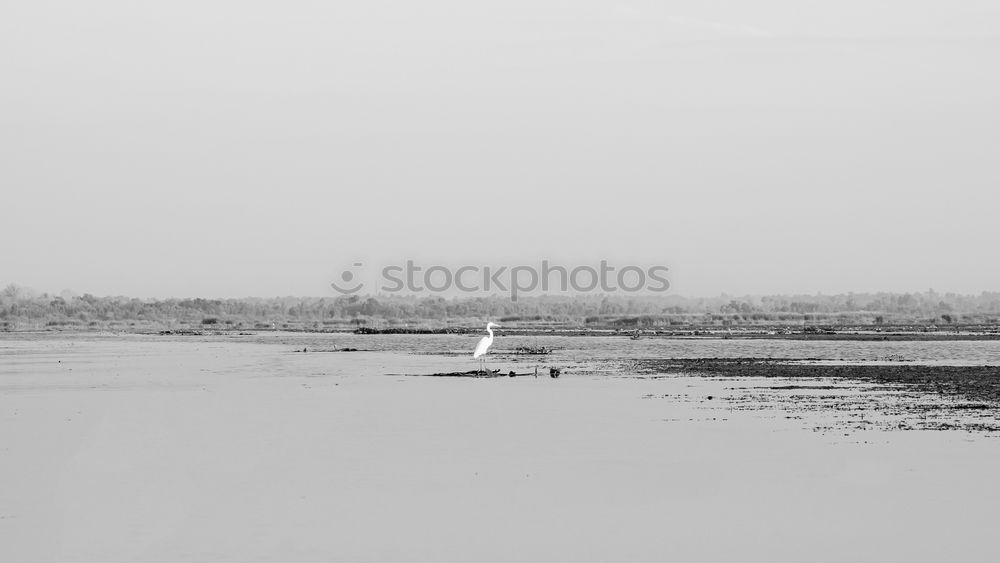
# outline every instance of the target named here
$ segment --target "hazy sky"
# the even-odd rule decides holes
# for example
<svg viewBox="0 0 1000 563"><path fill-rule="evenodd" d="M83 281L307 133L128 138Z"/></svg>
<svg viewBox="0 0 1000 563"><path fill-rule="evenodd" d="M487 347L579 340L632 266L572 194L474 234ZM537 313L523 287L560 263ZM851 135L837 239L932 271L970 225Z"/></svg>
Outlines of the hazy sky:
<svg viewBox="0 0 1000 563"><path fill-rule="evenodd" d="M333 295L328 285L346 265L416 259L428 264L628 261L668 264L676 294L927 290L970 292L1000 289L997 213L1000 196L1000 2L993 0L550 1L172 2L5 2L0 9L0 284L15 282L41 290L153 296Z"/></svg>

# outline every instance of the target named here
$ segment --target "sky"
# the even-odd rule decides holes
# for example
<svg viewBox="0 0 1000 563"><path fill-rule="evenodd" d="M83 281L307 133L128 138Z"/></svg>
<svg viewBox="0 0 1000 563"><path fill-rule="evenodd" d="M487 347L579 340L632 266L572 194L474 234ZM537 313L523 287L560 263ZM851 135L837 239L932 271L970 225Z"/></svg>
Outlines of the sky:
<svg viewBox="0 0 1000 563"><path fill-rule="evenodd" d="M328 284L353 264L383 265L412 259L426 265L561 263L661 264L670 267L671 292L686 295L924 291L975 293L1000 289L996 218L1000 178L1000 4L993 0L551 1L464 2L456 0L333 2L178 1L163 3L42 1L7 3L0 10L0 284L16 283L40 290L145 297L335 296Z"/></svg>

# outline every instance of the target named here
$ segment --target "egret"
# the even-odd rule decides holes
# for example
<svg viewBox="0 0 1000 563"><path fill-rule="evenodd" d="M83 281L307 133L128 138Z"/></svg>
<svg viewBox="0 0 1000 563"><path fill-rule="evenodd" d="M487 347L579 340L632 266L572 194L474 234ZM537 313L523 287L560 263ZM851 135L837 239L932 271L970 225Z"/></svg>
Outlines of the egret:
<svg viewBox="0 0 1000 563"><path fill-rule="evenodd" d="M481 357L484 356L493 342L494 336L492 328L501 326L494 323L490 322L487 324L486 331L490 334L487 336L482 338L478 343L475 349L473 356L474 359L480 359L480 372L485 372L485 359Z"/></svg>

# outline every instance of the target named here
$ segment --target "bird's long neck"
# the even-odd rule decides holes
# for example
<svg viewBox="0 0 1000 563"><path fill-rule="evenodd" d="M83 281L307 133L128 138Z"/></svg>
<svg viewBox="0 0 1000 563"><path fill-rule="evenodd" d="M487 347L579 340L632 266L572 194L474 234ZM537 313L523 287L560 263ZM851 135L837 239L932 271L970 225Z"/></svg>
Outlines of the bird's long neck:
<svg viewBox="0 0 1000 563"><path fill-rule="evenodd" d="M488 327L487 328L487 333L488 331L490 341L492 341L494 336L493 333L492 328Z"/></svg>

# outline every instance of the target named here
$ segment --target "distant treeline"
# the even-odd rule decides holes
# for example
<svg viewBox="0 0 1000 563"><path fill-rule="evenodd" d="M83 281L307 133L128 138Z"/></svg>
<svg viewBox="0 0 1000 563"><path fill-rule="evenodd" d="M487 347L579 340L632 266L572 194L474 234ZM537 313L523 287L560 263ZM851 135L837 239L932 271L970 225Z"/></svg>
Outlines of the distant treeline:
<svg viewBox="0 0 1000 563"><path fill-rule="evenodd" d="M894 293L694 298L675 296L599 295L522 297L516 303L502 297L455 298L402 296L347 296L318 298L152 299L40 293L11 284L0 293L0 329L17 330L53 327L109 328L114 327L168 327L193 326L257 329L288 328L315 330L371 326L441 326L475 324L487 319L519 325L559 325L629 327L729 326L775 324L806 325L884 325L914 323L945 325L972 324L997 324L1000 320L1000 292L985 292L978 295L939 294L931 290L923 293Z"/></svg>

